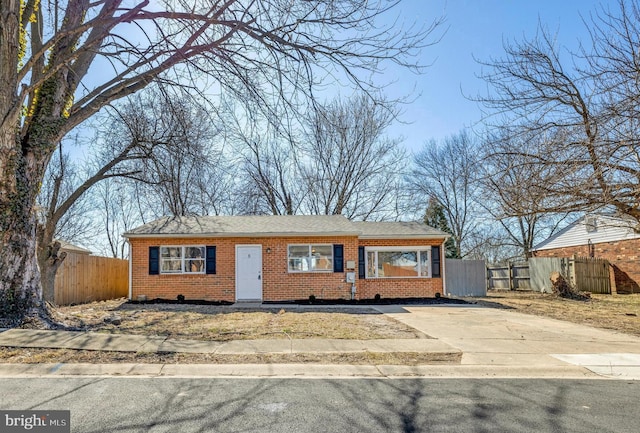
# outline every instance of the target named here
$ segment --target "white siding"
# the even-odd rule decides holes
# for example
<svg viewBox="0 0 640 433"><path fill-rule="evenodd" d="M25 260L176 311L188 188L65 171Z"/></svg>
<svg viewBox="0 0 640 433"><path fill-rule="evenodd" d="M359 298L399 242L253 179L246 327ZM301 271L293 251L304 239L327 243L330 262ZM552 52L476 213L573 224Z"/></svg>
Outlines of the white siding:
<svg viewBox="0 0 640 433"><path fill-rule="evenodd" d="M589 241L593 244L640 238L640 234L636 233L629 222L617 218L602 216L595 216L596 220L596 226L595 231L588 232L585 222L585 218L581 218L568 226L553 236L547 239L534 247L534 250L545 250L572 246L587 245Z"/></svg>

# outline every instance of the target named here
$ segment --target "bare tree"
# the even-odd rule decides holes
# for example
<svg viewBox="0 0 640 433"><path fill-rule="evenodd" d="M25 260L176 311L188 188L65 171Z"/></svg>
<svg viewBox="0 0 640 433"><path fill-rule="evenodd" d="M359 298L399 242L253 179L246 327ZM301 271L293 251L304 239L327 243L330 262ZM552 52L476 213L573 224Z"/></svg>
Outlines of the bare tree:
<svg viewBox="0 0 640 433"><path fill-rule="evenodd" d="M514 148L537 147L535 135L521 145L508 137L501 140L493 137L485 141L483 151L488 157L483 157L479 169L481 175L479 179L484 199L480 202L483 209L499 223L505 235L504 244L516 248L520 251L519 258L528 259L535 243L551 235L558 229L558 225L567 217L568 213L548 213L539 198L545 196L545 185L547 173L542 166L528 166L521 156L511 152Z"/></svg>
<svg viewBox="0 0 640 433"><path fill-rule="evenodd" d="M307 137L303 146L302 169L305 192L304 208L313 214L343 214L351 219L389 219L394 217L400 176L405 158L398 139L392 139L384 135L385 130L395 118L397 111L393 103L376 103L362 93L347 99L337 99L325 106L318 106L307 123Z"/></svg>
<svg viewBox="0 0 640 433"><path fill-rule="evenodd" d="M260 100L266 95L287 95L297 91L311 98L323 72L340 71L357 85L366 88L366 83L358 78L358 71L378 71L382 60L413 67L412 58L433 28L411 34L399 29L380 27L377 17L389 11L396 3L345 0L325 1L256 0L248 3L237 1L171 1L150 4L148 0L127 3L117 0L70 0L62 4L54 2L50 8L40 7L38 0L4 1L0 3L0 128L0 229L3 253L0 259L0 302L2 313L12 323L31 320L51 322L43 302L36 256L36 198L49 161L62 137L110 103L140 90L156 79L184 83L196 91L199 83L183 81L199 74L207 74L227 91Z"/></svg>
<svg viewBox="0 0 640 433"><path fill-rule="evenodd" d="M97 231L100 237L106 240L106 244L103 253L115 258L128 258L128 252L125 239L121 237L121 234L141 223L136 208L136 198L129 193L128 183L125 179L113 178L100 183L92 192L93 202L95 206L94 214L103 226L102 229Z"/></svg>
<svg viewBox="0 0 640 433"><path fill-rule="evenodd" d="M442 207L452 234L455 246L455 255L463 258L469 254L473 248L465 245L466 240L470 239L478 224L478 203L477 199L478 183L478 150L475 142L465 130L440 142L433 140L426 143L421 151L414 156L413 166L408 181L412 188L425 202L431 198L435 198Z"/></svg>
<svg viewBox="0 0 640 433"><path fill-rule="evenodd" d="M69 153L63 151L63 147L70 148L76 145L74 141L78 140L76 136L73 140L66 140L66 144L60 144L57 152L53 155L46 174L37 200L38 217L39 225L44 226L47 220L56 210L60 203L65 201L82 182L82 169L73 161ZM83 196L72 204L67 211L57 222L53 237L73 243L88 244L96 228L94 221L89 214L92 204ZM39 235L44 234L40 230Z"/></svg>
<svg viewBox="0 0 640 433"><path fill-rule="evenodd" d="M63 152L63 147L61 143L57 152L53 155L37 199L38 219L37 231L38 249L38 265L42 275L43 293L44 299L50 302L54 302L54 281L57 270L66 256L65 252L61 250L62 245L59 240L84 243L92 236L96 229L96 225L89 215L90 209L90 203L86 198L74 194L84 184L77 168L70 159L69 155Z"/></svg>
<svg viewBox="0 0 640 433"><path fill-rule="evenodd" d="M588 21L591 39L585 42L580 52L570 53L563 59L552 35L542 27L533 39L505 44L505 57L482 62L488 68L483 76L493 91L487 96L479 98L488 111L490 128L499 141L507 139L509 146L495 145L492 159L510 161L502 169L533 174L534 184L529 178L527 203L535 203L538 212L558 213L609 209L640 220L640 135L637 100L638 96L640 17L638 1L619 0L617 12L602 9ZM526 206L508 210L508 215L518 217L530 215ZM496 173L496 183L500 183L500 176L516 176Z"/></svg>
<svg viewBox="0 0 640 433"><path fill-rule="evenodd" d="M293 215L299 210L302 188L296 184L296 179L300 180L295 157L290 147L286 148L273 141L265 143L247 143L246 147L248 151L244 161L244 172L246 177L243 192L245 203L245 208L248 213L269 213L275 215ZM245 202L251 202L250 206Z"/></svg>
<svg viewBox="0 0 640 433"><path fill-rule="evenodd" d="M240 155L238 162L241 167L238 183L240 212L246 214L294 215L299 211L304 191L301 184L300 168L298 158L299 148L296 137L298 124L295 118L291 118L286 110L282 110L279 116L273 117L264 116L258 108L246 110L240 116L235 106L229 106L226 123L230 125L231 137L236 153Z"/></svg>
<svg viewBox="0 0 640 433"><path fill-rule="evenodd" d="M184 155L201 145L201 129L186 124L185 107L164 93L154 92L143 97L133 99L119 108L106 113L97 119L91 160L85 163L86 168L84 178L74 170L67 156L63 155L57 158L60 163L51 170L50 188L45 188L46 195L40 194L44 208L36 230L38 243L37 254L44 299L53 303L55 275L66 255L60 251L60 243L53 240L61 231L78 236L78 229L87 229L88 219L78 211L85 201L87 190L105 179L124 177L157 183L155 180L149 181L149 171L140 165L155 162L155 166L169 162L169 153ZM162 106L162 111L153 109ZM192 118L203 119L203 115ZM193 143L196 136L200 141Z"/></svg>
<svg viewBox="0 0 640 433"><path fill-rule="evenodd" d="M139 113L133 120L128 116L120 116L117 122L124 127L119 128L119 140L126 141L131 139L131 132L145 137L149 149L147 158L135 160L132 165L137 173L135 180L144 184L137 187L140 194L148 198L147 204L158 215L169 215L179 216L199 214L209 205L201 201L205 196L212 199L215 195L207 191L215 186L205 183L205 179L217 181L216 177L223 167L221 163L221 150L216 143L220 132L214 125L221 124L201 107L185 100L179 95L169 94L162 98L156 98L152 94L145 96L144 100L137 102L132 109Z"/></svg>

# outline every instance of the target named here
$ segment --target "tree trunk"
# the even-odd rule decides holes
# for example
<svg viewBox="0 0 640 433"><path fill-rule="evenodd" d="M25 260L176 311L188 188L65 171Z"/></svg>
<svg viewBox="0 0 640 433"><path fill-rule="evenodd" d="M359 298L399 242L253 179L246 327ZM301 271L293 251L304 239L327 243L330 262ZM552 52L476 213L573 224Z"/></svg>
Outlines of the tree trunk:
<svg viewBox="0 0 640 433"><path fill-rule="evenodd" d="M22 325L40 327L54 327L50 313L42 297L41 278L37 260L37 247L35 206L38 188L33 185L40 185L48 157L46 152L24 154L15 150L20 149L16 144L15 124L9 124L9 128L0 128L0 147L6 150L0 154L0 221L0 233L2 244L0 259L0 326L15 326Z"/></svg>
<svg viewBox="0 0 640 433"><path fill-rule="evenodd" d="M38 236L37 258L38 264L40 270L43 299L48 302L55 304L55 278L58 269L66 257L67 253L59 251L61 247L60 242Z"/></svg>
<svg viewBox="0 0 640 433"><path fill-rule="evenodd" d="M38 267L36 253L35 218L29 215L28 223L25 224L25 220L18 221L11 227L3 226L2 253L0 257L0 274L2 278L0 285L0 319L1 325L10 327L22 325L38 327L53 327L53 321L42 297L40 272Z"/></svg>

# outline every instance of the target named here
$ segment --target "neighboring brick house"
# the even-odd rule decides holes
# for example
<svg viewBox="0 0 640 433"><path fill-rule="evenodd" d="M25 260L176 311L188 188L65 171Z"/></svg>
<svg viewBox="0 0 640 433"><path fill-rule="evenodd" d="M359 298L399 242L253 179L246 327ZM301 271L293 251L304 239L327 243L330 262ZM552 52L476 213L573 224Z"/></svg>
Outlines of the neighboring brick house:
<svg viewBox="0 0 640 433"><path fill-rule="evenodd" d="M534 247L533 252L534 257L570 257L574 255L585 257L603 258L608 260L614 269L616 289L618 293L635 293L640 292L640 235L638 222L606 215L587 215L570 224L562 230Z"/></svg>
<svg viewBox="0 0 640 433"><path fill-rule="evenodd" d="M319 299L367 299L379 294L382 298L431 297L443 292L442 245L449 235L420 223L412 222L353 222L339 216L234 216L166 217L144 225L125 233L131 248L130 275L130 298L135 300L139 297L173 299L182 294L187 299L225 301L280 301L306 299L312 295Z"/></svg>

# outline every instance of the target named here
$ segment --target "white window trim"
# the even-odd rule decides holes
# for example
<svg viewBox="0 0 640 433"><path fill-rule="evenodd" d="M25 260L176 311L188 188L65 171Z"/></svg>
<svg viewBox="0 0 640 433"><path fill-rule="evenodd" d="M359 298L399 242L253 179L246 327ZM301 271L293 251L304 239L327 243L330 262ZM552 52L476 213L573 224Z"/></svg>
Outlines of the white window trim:
<svg viewBox="0 0 640 433"><path fill-rule="evenodd" d="M299 244L287 244L287 267L288 273L332 273L333 271L334 256L333 255L333 244L317 243L303 243ZM289 265L291 257L289 255L289 248L292 246L302 247L304 246L308 247L309 253L308 259L312 259L311 250L313 246L323 246L331 248L331 269L320 269L312 270L314 269L304 270L292 270Z"/></svg>
<svg viewBox="0 0 640 433"><path fill-rule="evenodd" d="M188 274L197 275L206 273L206 245L161 245L159 251L159 268L160 274L169 275L179 275ZM204 248L204 255L202 258L203 264L202 271L198 272L185 272L185 263L186 259L185 254L185 248ZM163 261L165 260L162 256L162 248L181 248L181 270L172 272L163 271ZM177 259L173 260L177 262Z"/></svg>
<svg viewBox="0 0 640 433"><path fill-rule="evenodd" d="M382 246L378 247L374 246L365 247L365 279L419 279L432 278L432 270L431 259L432 255L431 246ZM427 267L427 275L413 276L404 276L382 277L377 276L378 274L378 251L384 252L387 251L416 251L418 254L418 264L421 275L422 273L422 262L420 259L420 251L428 251L429 257L429 261ZM368 252L376 252L374 259L375 260L374 267L376 276L368 276L369 263Z"/></svg>

